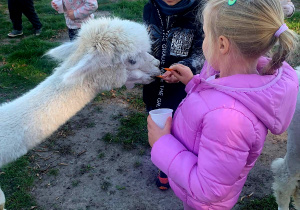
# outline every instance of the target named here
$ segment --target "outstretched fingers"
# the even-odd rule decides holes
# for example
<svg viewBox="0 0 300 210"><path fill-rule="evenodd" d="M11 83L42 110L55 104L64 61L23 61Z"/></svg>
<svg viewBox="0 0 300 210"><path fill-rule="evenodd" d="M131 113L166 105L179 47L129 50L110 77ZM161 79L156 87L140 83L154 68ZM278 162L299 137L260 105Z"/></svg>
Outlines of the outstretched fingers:
<svg viewBox="0 0 300 210"><path fill-rule="evenodd" d="M170 71L165 72L162 76L162 80L163 79L168 83L178 83L179 81L179 79L174 76Z"/></svg>
<svg viewBox="0 0 300 210"><path fill-rule="evenodd" d="M175 64L177 65L172 65L169 69L168 67L168 72L169 72L173 75L180 81L184 84L186 85L193 77L194 76L190 68L181 64Z"/></svg>
<svg viewBox="0 0 300 210"><path fill-rule="evenodd" d="M57 5L58 4L56 4L53 2L51 2L52 5L55 10L58 11L59 9ZM1 209L0 208L0 210L1 210Z"/></svg>

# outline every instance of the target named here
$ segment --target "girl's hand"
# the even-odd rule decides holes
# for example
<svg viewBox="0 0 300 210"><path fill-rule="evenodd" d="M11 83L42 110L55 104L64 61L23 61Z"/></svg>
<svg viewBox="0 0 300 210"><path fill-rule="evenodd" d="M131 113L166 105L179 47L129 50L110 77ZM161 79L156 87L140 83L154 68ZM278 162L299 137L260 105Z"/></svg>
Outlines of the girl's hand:
<svg viewBox="0 0 300 210"><path fill-rule="evenodd" d="M52 7L57 11L59 11L59 9L56 3L52 2L51 3Z"/></svg>
<svg viewBox="0 0 300 210"><path fill-rule="evenodd" d="M151 147L153 146L156 141L160 138L165 135L170 134L172 121L172 119L170 116L167 120L164 128L162 129L156 125L156 124L152 119L150 115L149 115L147 119L148 126L147 124L148 132L148 140Z"/></svg>
<svg viewBox="0 0 300 210"><path fill-rule="evenodd" d="M190 68L181 64L177 64L172 66L169 68L173 70L172 71L168 71L173 75L180 81L184 84L186 85L193 77L194 76Z"/></svg>
<svg viewBox="0 0 300 210"><path fill-rule="evenodd" d="M67 15L71 20L75 20L74 11L73 10L69 10L68 12L67 10Z"/></svg>
<svg viewBox="0 0 300 210"><path fill-rule="evenodd" d="M281 0L281 4L283 9L283 11L285 15L285 16L289 17L293 15L295 9L294 4L290 1L292 0Z"/></svg>
<svg viewBox="0 0 300 210"><path fill-rule="evenodd" d="M168 83L177 83L180 81L173 75L172 74L172 73L168 71L166 72L162 75L164 77L162 79L166 81Z"/></svg>

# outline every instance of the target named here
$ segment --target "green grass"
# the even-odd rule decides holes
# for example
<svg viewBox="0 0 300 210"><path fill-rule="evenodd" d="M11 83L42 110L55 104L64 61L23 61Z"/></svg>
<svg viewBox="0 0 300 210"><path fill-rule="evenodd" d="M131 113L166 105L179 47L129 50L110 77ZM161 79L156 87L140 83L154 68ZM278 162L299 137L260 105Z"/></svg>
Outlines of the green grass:
<svg viewBox="0 0 300 210"><path fill-rule="evenodd" d="M289 28L293 30L297 33L300 34L300 12L295 12L295 14L290 18L286 19L286 22Z"/></svg>
<svg viewBox="0 0 300 210"><path fill-rule="evenodd" d="M148 146L147 127L147 120L146 122L147 115L144 113L134 112L129 115L125 117L120 119L121 124L116 134L107 133L102 139L107 142L110 143L117 143L122 144L125 149L130 150L136 148L137 145L143 145Z"/></svg>
<svg viewBox="0 0 300 210"><path fill-rule="evenodd" d="M248 201L241 201L239 202L241 210L277 210L278 208L275 197L272 195L268 195L260 199L246 200ZM289 209L291 210L295 210L295 209L292 203L289 204Z"/></svg>
<svg viewBox="0 0 300 210"><path fill-rule="evenodd" d="M48 76L52 71L56 64L56 63L42 56L46 51L58 45L58 43L54 43L49 41L50 38L57 33L57 30L65 28L64 16L58 17L53 9L49 5L49 1L45 0L36 1L35 4L38 14L43 25L43 32L40 37L35 37L32 33L32 24L23 16L23 27L24 34L21 38L11 39L7 38L7 33L13 29L7 13L7 2L4 0L0 0L1 7L0 8L0 25L2 26L0 29L0 38L3 42L0 46L0 58L2 58L2 65L0 65L0 103L14 98L34 87ZM38 10L43 7L43 10Z"/></svg>
<svg viewBox="0 0 300 210"><path fill-rule="evenodd" d="M100 8L100 5L99 8L104 11L110 11L112 15L120 17L131 20L139 21L141 22L142 21L143 7L147 1L147 0L127 1L121 1L116 3L112 3L106 0L102 1L98 1L103 4Z"/></svg>
<svg viewBox="0 0 300 210"><path fill-rule="evenodd" d="M6 209L30 209L31 206L35 206L36 204L32 196L27 192L30 190L35 178L34 170L28 167L30 162L28 155L23 157L12 163L5 166L0 170L5 173L0 175L0 185L5 194L6 198Z"/></svg>

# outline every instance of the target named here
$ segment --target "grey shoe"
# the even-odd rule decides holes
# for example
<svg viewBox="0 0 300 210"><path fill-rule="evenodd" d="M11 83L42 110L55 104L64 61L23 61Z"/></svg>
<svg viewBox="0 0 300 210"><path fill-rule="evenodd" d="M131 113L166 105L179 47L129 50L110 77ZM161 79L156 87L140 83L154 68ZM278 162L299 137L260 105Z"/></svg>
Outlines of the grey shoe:
<svg viewBox="0 0 300 210"><path fill-rule="evenodd" d="M7 35L10 37L15 37L23 35L23 31L21 30L14 30Z"/></svg>
<svg viewBox="0 0 300 210"><path fill-rule="evenodd" d="M34 33L37 37L38 36L41 34L42 30L42 28L38 29L34 29Z"/></svg>

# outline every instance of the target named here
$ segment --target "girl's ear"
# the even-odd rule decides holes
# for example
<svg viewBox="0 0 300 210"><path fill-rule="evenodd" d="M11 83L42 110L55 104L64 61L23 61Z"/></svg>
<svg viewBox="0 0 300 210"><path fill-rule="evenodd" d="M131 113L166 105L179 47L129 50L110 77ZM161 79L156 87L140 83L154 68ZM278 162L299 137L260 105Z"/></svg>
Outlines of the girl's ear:
<svg viewBox="0 0 300 210"><path fill-rule="evenodd" d="M218 39L218 46L220 53L224 55L228 53L229 52L230 42L228 38L224 36L220 36Z"/></svg>

